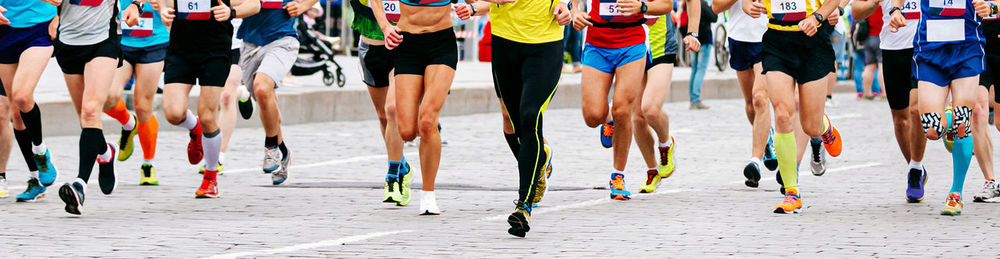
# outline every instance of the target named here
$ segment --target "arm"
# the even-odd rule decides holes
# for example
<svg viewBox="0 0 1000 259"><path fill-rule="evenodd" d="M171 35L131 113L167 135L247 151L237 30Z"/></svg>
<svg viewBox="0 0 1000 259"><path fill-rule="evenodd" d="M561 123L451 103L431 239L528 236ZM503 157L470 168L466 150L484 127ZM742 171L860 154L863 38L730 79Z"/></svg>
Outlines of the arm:
<svg viewBox="0 0 1000 259"><path fill-rule="evenodd" d="M384 36L385 46L388 49L393 49L399 45L403 39L399 29L394 25L391 24L386 17L385 11L383 8L383 0L369 0L369 4L376 20L380 27Z"/></svg>
<svg viewBox="0 0 1000 259"><path fill-rule="evenodd" d="M898 28L906 26L906 18L902 15L901 11L889 11L891 12L887 15L891 15L889 28L892 33L898 32ZM892 7L901 8L905 2L904 0L891 0Z"/></svg>
<svg viewBox="0 0 1000 259"><path fill-rule="evenodd" d="M319 0L302 0L298 1L294 1L286 4L281 8L286 10L290 17L297 17L309 10L312 6L316 4ZM259 6L259 0L258 3Z"/></svg>
<svg viewBox="0 0 1000 259"><path fill-rule="evenodd" d="M230 0L233 7L236 12L234 13L235 18L243 18L251 16L259 13L260 7L260 1L250 0Z"/></svg>
<svg viewBox="0 0 1000 259"><path fill-rule="evenodd" d="M475 16L487 16L489 13L491 5L491 3L486 1L476 1L471 4L475 6L476 10Z"/></svg>
<svg viewBox="0 0 1000 259"><path fill-rule="evenodd" d="M583 8L579 0L571 0L571 1L573 7L571 11L572 12L573 28L581 32L585 27L594 25L589 21L588 22L588 17L587 13L583 11Z"/></svg>
<svg viewBox="0 0 1000 259"><path fill-rule="evenodd" d="M134 0L128 5L121 15L122 20L124 20L126 24L130 26L134 26L138 23L139 15L141 10L140 6L147 2L147 0Z"/></svg>
<svg viewBox="0 0 1000 259"><path fill-rule="evenodd" d="M700 0L687 0L685 5L687 9L688 20L686 36L683 38L683 42L687 47L688 51L698 52L700 49L700 43L697 38L690 34L693 33L698 33L700 23L701 15L701 5Z"/></svg>
<svg viewBox="0 0 1000 259"><path fill-rule="evenodd" d="M851 4L852 12L852 16L856 19L865 19L872 15L875 11L878 6L879 6L879 2L875 0L854 0Z"/></svg>
<svg viewBox="0 0 1000 259"><path fill-rule="evenodd" d="M740 0L716 0L718 1L713 1L712 7L712 11L717 14L725 11L735 4L735 3L739 1Z"/></svg>
<svg viewBox="0 0 1000 259"><path fill-rule="evenodd" d="M648 10L643 14L659 16L670 12L672 8L672 0L649 0L645 4ZM638 0L617 0L617 9L625 15L628 16L635 15L641 13L641 8L643 3Z"/></svg>
<svg viewBox="0 0 1000 259"><path fill-rule="evenodd" d="M811 15L800 21L798 24L799 29L805 33L806 35L811 37L817 33L820 22L815 15ZM825 21L834 11L836 11L840 4L840 1L828 1L823 3L819 9L815 11L815 13L821 15Z"/></svg>

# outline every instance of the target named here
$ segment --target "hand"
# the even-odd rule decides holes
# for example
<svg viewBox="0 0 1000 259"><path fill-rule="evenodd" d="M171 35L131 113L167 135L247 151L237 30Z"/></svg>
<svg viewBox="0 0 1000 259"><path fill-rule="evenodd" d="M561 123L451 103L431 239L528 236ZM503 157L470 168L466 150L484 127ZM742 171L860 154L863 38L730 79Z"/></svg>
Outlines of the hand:
<svg viewBox="0 0 1000 259"><path fill-rule="evenodd" d="M973 0L972 3L976 12L978 16L982 17L986 17L991 15L992 13L991 6L986 2L982 0Z"/></svg>
<svg viewBox="0 0 1000 259"><path fill-rule="evenodd" d="M285 9L289 15L289 16L293 17L297 17L301 15L307 11L312 6L308 6L304 5L297 1L292 1L281 8Z"/></svg>
<svg viewBox="0 0 1000 259"><path fill-rule="evenodd" d="M128 26L135 26L139 21L139 10L137 6L133 4L129 4L122 14L122 18Z"/></svg>
<svg viewBox="0 0 1000 259"><path fill-rule="evenodd" d="M641 2L638 0L617 0L616 5L617 10L622 13L626 16L637 15L641 10Z"/></svg>
<svg viewBox="0 0 1000 259"><path fill-rule="evenodd" d="M566 4L557 4L553 10L553 14L554 18L560 26L563 26L569 24L573 21L573 16Z"/></svg>
<svg viewBox="0 0 1000 259"><path fill-rule="evenodd" d="M471 6L467 4L461 3L459 3L455 5L455 11L457 16L462 20L466 20L470 19L473 14L473 12Z"/></svg>
<svg viewBox="0 0 1000 259"><path fill-rule="evenodd" d="M175 17L175 10L172 8L166 7L161 9L160 13L161 21L165 26L171 26L173 21Z"/></svg>
<svg viewBox="0 0 1000 259"><path fill-rule="evenodd" d="M391 50L397 47L402 42L403 38L398 27L391 25L383 28L382 30L384 37L385 41L385 45L387 49Z"/></svg>
<svg viewBox="0 0 1000 259"><path fill-rule="evenodd" d="M699 40L695 37L691 35L688 35L684 37L683 42L686 46L686 50L689 51L695 52L699 52L700 48L700 44Z"/></svg>
<svg viewBox="0 0 1000 259"><path fill-rule="evenodd" d="M763 14L767 12L766 8L765 7L761 1L757 0L753 0L753 2L749 10L744 10L747 14L753 18L758 18Z"/></svg>
<svg viewBox="0 0 1000 259"><path fill-rule="evenodd" d="M834 10L833 11L827 19L828 23L832 26L834 26L838 24L840 20L840 13L839 8Z"/></svg>
<svg viewBox="0 0 1000 259"><path fill-rule="evenodd" d="M892 33L896 33L900 27L902 27L906 26L906 20L901 11L896 11L889 15L891 16L890 21L889 28Z"/></svg>
<svg viewBox="0 0 1000 259"><path fill-rule="evenodd" d="M62 0L41 0L48 3L54 6L60 6L62 2Z"/></svg>
<svg viewBox="0 0 1000 259"><path fill-rule="evenodd" d="M151 4L152 8L156 11L160 11L160 5L159 0L148 0L148 3Z"/></svg>
<svg viewBox="0 0 1000 259"><path fill-rule="evenodd" d="M810 16L800 21L798 24L799 29L803 32L808 36L811 37L817 33L818 29L817 27L819 23L816 19L815 16Z"/></svg>
<svg viewBox="0 0 1000 259"><path fill-rule="evenodd" d="M573 11L573 28L579 31L581 31L586 27L594 25L589 21L587 19L588 15L585 13L581 11Z"/></svg>
<svg viewBox="0 0 1000 259"><path fill-rule="evenodd" d="M0 6L0 25L9 25L10 23L10 21L5 17L2 14L7 12L7 9L3 8L5 7Z"/></svg>
<svg viewBox="0 0 1000 259"><path fill-rule="evenodd" d="M211 11L216 21L222 22L229 21L231 16L236 15L231 12L230 7L224 4L221 0L217 0L218 4L217 6L211 7Z"/></svg>

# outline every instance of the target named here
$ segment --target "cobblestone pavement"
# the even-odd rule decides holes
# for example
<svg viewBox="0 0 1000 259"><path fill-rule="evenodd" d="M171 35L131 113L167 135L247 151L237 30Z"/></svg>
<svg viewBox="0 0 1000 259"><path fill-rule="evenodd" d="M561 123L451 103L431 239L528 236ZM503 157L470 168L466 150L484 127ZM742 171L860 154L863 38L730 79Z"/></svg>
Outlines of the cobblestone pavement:
<svg viewBox="0 0 1000 259"><path fill-rule="evenodd" d="M0 247L0 257L239 257L580 257L638 256L647 257L737 256L748 257L806 255L829 257L866 256L889 257L997 257L994 235L1000 221L999 205L967 203L962 217L938 216L951 180L951 162L939 141L929 143L926 162L930 175L926 202L908 205L904 200L906 166L894 141L886 102L856 101L845 94L829 113L843 135L845 151L841 157L829 159L827 175L814 178L803 165L801 184L806 209L800 215L775 215L770 208L781 199L772 175L766 174L760 189L744 188L741 171L749 155L750 135L741 100L711 101L712 110L688 111L686 103L667 104L677 142L678 170L655 194L638 195L625 202L608 200L607 183L611 151L600 147L597 130L585 127L578 110L550 110L545 117L546 136L554 151L554 172L544 201L534 212L531 232L523 239L507 235L505 217L513 209L517 180L515 163L501 135L499 114L484 114L441 118L447 142L438 179L438 202L444 213L439 216L418 216L419 196L406 208L381 203L381 183L386 167L376 121L303 124L284 128L285 137L295 159L287 186L270 187L270 177L259 173L263 130L237 128L221 179L222 199L196 200L192 195L200 180L195 167L184 162L185 134L173 131L162 132L157 163L161 187L137 187L139 162L136 158L118 164L120 184L114 195L102 196L92 181L82 217L66 214L53 186L48 198L32 203L15 203L12 197L0 201L0 231L6 244ZM56 184L70 180L76 171L77 137L55 137L47 139L61 173ZM14 194L23 189L26 178L24 163L15 150L8 172ZM636 193L644 174L640 156L633 151L627 170L628 189ZM982 177L974 164L965 185L968 198L980 189ZM415 147L407 146L406 153L417 172L420 168ZM108 139L117 140L117 129L109 129ZM420 178L415 176L414 190L418 190Z"/></svg>

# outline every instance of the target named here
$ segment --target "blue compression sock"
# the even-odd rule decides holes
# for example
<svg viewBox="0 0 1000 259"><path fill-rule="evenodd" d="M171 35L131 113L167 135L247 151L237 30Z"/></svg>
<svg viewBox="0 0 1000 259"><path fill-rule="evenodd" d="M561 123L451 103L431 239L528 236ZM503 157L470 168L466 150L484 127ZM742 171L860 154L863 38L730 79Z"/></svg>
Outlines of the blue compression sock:
<svg viewBox="0 0 1000 259"><path fill-rule="evenodd" d="M973 139L971 135L964 138L955 138L952 151L953 163L953 183L950 192L957 192L961 193L963 189L966 176L973 154Z"/></svg>

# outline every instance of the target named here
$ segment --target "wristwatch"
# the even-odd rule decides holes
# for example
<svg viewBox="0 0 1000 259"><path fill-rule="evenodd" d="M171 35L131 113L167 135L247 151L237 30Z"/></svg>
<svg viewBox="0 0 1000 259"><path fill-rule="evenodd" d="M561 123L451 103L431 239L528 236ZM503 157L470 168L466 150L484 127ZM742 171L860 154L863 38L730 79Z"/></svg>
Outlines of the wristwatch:
<svg viewBox="0 0 1000 259"><path fill-rule="evenodd" d="M472 14L470 15L475 16L477 12L477 10L474 4L469 4L469 5L471 9L472 13Z"/></svg>
<svg viewBox="0 0 1000 259"><path fill-rule="evenodd" d="M825 21L824 17L822 17L824 16L818 13L813 13L813 15L817 21L821 23Z"/></svg>
<svg viewBox="0 0 1000 259"><path fill-rule="evenodd" d="M648 8L645 2L641 2L640 1L641 5L639 13L644 14L647 12Z"/></svg>
<svg viewBox="0 0 1000 259"><path fill-rule="evenodd" d="M229 19L230 21L236 18L237 14L235 8L230 6L229 8L231 13L230 14Z"/></svg>
<svg viewBox="0 0 1000 259"><path fill-rule="evenodd" d="M991 12L991 15L994 15L998 14L998 7L994 2L990 1L986 3L988 3L989 4Z"/></svg>
<svg viewBox="0 0 1000 259"><path fill-rule="evenodd" d="M689 32L688 31L687 36L692 36L696 38L698 38L698 36L699 36L697 32Z"/></svg>
<svg viewBox="0 0 1000 259"><path fill-rule="evenodd" d="M895 7L895 6L891 8L888 13L890 16L896 11L900 11L901 13L901 8L899 7Z"/></svg>
<svg viewBox="0 0 1000 259"><path fill-rule="evenodd" d="M133 0L131 3L131 5L135 5L141 13L142 8L143 10L143 5L136 0Z"/></svg>

